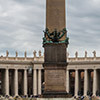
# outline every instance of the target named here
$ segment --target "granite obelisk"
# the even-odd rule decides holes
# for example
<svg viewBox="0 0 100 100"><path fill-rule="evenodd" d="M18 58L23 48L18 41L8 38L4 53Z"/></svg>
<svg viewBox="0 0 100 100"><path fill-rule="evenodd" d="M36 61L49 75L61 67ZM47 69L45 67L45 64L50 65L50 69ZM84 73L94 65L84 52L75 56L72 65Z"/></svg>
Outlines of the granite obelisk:
<svg viewBox="0 0 100 100"><path fill-rule="evenodd" d="M44 32L43 44L45 56L44 59L44 64L43 64L45 72L44 73L45 85L44 94L43 92L44 97L64 97L66 94L66 70L67 66L66 55L66 50L68 43L68 38L66 37L67 35L66 26L65 9L65 0L46 0L46 30Z"/></svg>

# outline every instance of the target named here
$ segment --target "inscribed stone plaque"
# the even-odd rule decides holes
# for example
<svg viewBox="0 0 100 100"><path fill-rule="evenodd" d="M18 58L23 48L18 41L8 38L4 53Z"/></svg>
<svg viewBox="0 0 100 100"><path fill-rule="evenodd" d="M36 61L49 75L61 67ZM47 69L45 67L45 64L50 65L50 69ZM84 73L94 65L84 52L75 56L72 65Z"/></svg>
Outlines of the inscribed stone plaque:
<svg viewBox="0 0 100 100"><path fill-rule="evenodd" d="M50 91L64 91L65 90L65 70L47 70L45 71L45 75L47 75L45 76L46 88L47 90L50 90ZM47 76L47 77L46 77Z"/></svg>

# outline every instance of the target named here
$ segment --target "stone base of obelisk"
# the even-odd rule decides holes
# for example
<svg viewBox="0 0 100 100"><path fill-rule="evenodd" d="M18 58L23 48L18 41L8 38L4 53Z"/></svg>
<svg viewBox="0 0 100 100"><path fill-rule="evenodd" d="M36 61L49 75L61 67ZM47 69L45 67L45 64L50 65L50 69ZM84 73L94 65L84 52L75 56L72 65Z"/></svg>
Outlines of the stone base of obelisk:
<svg viewBox="0 0 100 100"><path fill-rule="evenodd" d="M47 44L49 45L44 45L45 52L45 56L44 69L45 73L44 71L45 86L44 93L43 92L43 97L48 98L54 98L67 97L66 86L66 70L67 66L66 55L66 44Z"/></svg>

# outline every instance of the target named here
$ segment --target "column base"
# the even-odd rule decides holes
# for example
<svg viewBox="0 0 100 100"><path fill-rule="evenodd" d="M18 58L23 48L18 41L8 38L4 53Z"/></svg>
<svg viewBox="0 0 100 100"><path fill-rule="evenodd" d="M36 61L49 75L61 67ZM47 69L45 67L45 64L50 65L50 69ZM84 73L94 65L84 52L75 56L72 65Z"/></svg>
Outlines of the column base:
<svg viewBox="0 0 100 100"><path fill-rule="evenodd" d="M47 93L47 91L43 93L42 98L69 98L73 97L66 92L55 92L51 91L53 92L49 91L51 92L48 91Z"/></svg>
<svg viewBox="0 0 100 100"><path fill-rule="evenodd" d="M86 97L88 96L84 94L84 97Z"/></svg>
<svg viewBox="0 0 100 100"><path fill-rule="evenodd" d="M18 95L13 96L16 98L17 98L20 96Z"/></svg>
<svg viewBox="0 0 100 100"><path fill-rule="evenodd" d="M28 95L24 95L24 97L28 97Z"/></svg>
<svg viewBox="0 0 100 100"><path fill-rule="evenodd" d="M91 96L96 96L96 94L94 94Z"/></svg>
<svg viewBox="0 0 100 100"><path fill-rule="evenodd" d="M5 95L6 98L9 98L9 95Z"/></svg>
<svg viewBox="0 0 100 100"><path fill-rule="evenodd" d="M73 97L77 97L76 98L80 96L76 95Z"/></svg>

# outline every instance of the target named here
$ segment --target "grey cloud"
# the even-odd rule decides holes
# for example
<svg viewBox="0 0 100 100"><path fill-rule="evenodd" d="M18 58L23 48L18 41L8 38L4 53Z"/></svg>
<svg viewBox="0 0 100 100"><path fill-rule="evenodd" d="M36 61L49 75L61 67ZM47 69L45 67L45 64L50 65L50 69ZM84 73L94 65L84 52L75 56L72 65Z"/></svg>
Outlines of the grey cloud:
<svg viewBox="0 0 100 100"><path fill-rule="evenodd" d="M28 51L28 55L32 56L32 54L33 50L37 50L41 49L43 52L42 43L43 31L45 28L45 16L46 0L4 0L0 0L0 44L0 54L5 54L5 52L7 49L11 52L11 56L14 55L14 54L17 49L21 56L25 50ZM100 51L100 47L99 45L100 41L99 36L100 38L100 19L99 21L100 14L100 10L99 12L100 7L100 5L99 7L100 1L98 0L66 0L67 2L67 18L66 16L67 22L68 35L70 39L70 43L69 45L68 52L70 52L70 54L72 57L75 51L79 51L79 55L82 56L84 55L84 51L86 50L89 52L93 52L91 51L95 50L98 52ZM90 56L93 54L89 53Z"/></svg>
<svg viewBox="0 0 100 100"><path fill-rule="evenodd" d="M0 50L0 54L5 54L5 51L8 49L11 53L9 54L13 55L16 49L19 53L20 52L28 51L28 54L31 55L32 55L33 50L37 50L42 49L42 31L44 28L44 17L45 9L43 9L43 2L42 2L38 4L37 1L38 0L28 0L28 2L24 0L24 2L21 0L18 3L18 0L11 0L4 2L4 0L1 0L0 3L0 36L0 42L1 46ZM20 54L22 55L21 52Z"/></svg>
<svg viewBox="0 0 100 100"><path fill-rule="evenodd" d="M99 46L100 40L100 18L99 20L100 16L100 5L99 7L100 1L98 0L82 0L84 1L78 0L73 0L75 1L68 0L68 5L67 3L68 7L67 6L68 10L68 14L67 21L68 30L69 30L68 34L70 38L70 42L68 51L69 51L71 56L72 55L74 54L71 52L79 51L81 57L83 51L85 50L88 50L89 52L93 52L91 51L96 50L98 52L100 51L100 44ZM100 53L97 54L99 54L100 57Z"/></svg>

